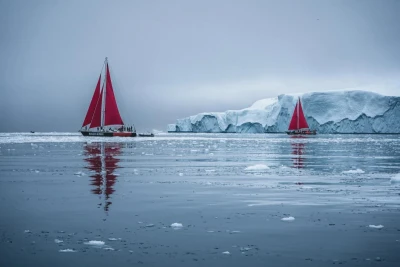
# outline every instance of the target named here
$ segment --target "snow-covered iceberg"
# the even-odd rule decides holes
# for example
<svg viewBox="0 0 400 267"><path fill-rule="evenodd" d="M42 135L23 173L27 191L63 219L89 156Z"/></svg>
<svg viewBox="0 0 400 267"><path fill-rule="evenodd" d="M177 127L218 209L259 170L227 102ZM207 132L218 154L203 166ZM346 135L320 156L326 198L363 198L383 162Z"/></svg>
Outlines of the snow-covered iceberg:
<svg viewBox="0 0 400 267"><path fill-rule="evenodd" d="M316 129L318 133L400 133L400 97L390 96L384 96L373 92L353 90L354 91L336 91L283 95L273 98L262 99L254 103L251 107L240 110L230 110L223 112L207 112L177 120L176 124L168 125L168 132L207 132L211 133L228 132L250 133L283 132L287 130L290 119L298 97L300 97L303 105L303 109L311 129Z"/></svg>

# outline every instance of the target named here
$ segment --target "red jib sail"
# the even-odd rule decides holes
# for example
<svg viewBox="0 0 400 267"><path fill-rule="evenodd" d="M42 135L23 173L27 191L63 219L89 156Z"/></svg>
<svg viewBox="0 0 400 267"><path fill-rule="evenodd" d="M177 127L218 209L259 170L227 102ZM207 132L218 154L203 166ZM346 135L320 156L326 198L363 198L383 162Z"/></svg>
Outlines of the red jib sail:
<svg viewBox="0 0 400 267"><path fill-rule="evenodd" d="M308 124L304 115L304 114L301 103L300 98L299 98L295 108L293 114L288 130L297 130L307 128L309 128Z"/></svg>
<svg viewBox="0 0 400 267"><path fill-rule="evenodd" d="M91 119L91 121L90 128L99 127L101 126L101 111L102 107L103 91L105 90L102 90L99 97L97 102L96 105L95 110Z"/></svg>
<svg viewBox="0 0 400 267"><path fill-rule="evenodd" d="M116 101L114 93L111 79L108 65L107 63L106 70L106 88L105 113L104 124L105 126L110 125L122 125L124 124L120 115Z"/></svg>
<svg viewBox="0 0 400 267"><path fill-rule="evenodd" d="M93 115L98 101L99 99L100 92L100 88L101 74L99 78L91 101L86 115L83 123L82 126L83 127L90 124L92 120Z"/></svg>

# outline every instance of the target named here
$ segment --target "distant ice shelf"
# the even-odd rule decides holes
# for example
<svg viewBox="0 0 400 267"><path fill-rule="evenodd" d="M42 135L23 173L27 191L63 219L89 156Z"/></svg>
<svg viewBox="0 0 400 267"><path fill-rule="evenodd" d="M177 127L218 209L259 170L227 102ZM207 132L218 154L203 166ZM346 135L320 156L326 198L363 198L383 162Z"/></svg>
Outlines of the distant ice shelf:
<svg viewBox="0 0 400 267"><path fill-rule="evenodd" d="M255 102L251 107L240 110L230 110L223 112L207 112L180 119L174 124L169 124L167 130L171 132L221 133L270 133L283 132L287 130L296 102L299 96L302 102L305 115L311 129L316 129L318 133L400 133L400 97L381 95L373 92L353 90L351 91L340 91L318 92L299 94L284 94L274 98L263 99Z"/></svg>

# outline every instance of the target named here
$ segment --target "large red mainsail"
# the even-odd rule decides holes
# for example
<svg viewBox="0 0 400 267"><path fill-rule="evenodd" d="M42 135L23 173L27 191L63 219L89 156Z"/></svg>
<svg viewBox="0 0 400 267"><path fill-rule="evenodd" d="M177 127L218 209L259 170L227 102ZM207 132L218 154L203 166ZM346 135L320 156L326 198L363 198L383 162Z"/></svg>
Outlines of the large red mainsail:
<svg viewBox="0 0 400 267"><path fill-rule="evenodd" d="M91 119L91 121L90 128L99 127L101 126L101 115L102 107L103 91L105 90L102 90L99 97L97 102L96 105L95 110Z"/></svg>
<svg viewBox="0 0 400 267"><path fill-rule="evenodd" d="M100 87L101 75L100 75L91 101L86 115L83 123L82 126L83 127L90 124L92 120L93 115L96 108L97 103L99 99L100 91Z"/></svg>
<svg viewBox="0 0 400 267"><path fill-rule="evenodd" d="M304 115L304 114L301 103L300 98L299 98L294 110L292 118L290 122L288 130L296 130L309 128L308 124Z"/></svg>
<svg viewBox="0 0 400 267"><path fill-rule="evenodd" d="M111 79L108 64L107 62L106 69L106 86L105 113L104 124L105 126L110 125L122 125L124 124L120 115L116 101L114 93Z"/></svg>

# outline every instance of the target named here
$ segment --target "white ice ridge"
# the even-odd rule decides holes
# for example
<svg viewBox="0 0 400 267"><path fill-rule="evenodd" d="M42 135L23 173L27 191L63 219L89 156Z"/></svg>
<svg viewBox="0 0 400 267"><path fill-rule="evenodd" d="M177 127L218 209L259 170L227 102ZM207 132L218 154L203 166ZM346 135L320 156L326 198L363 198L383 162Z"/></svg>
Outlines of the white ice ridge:
<svg viewBox="0 0 400 267"><path fill-rule="evenodd" d="M176 120L176 124L168 124L168 131L173 132L232 132L251 133L274 132L283 132L287 130L297 100L300 96L304 111L310 128L315 129L320 133L400 133L400 96L385 96L372 92L356 90L351 91L340 91L318 92L299 94L286 94L257 101L250 107L240 110L230 110L223 112L207 112Z"/></svg>

